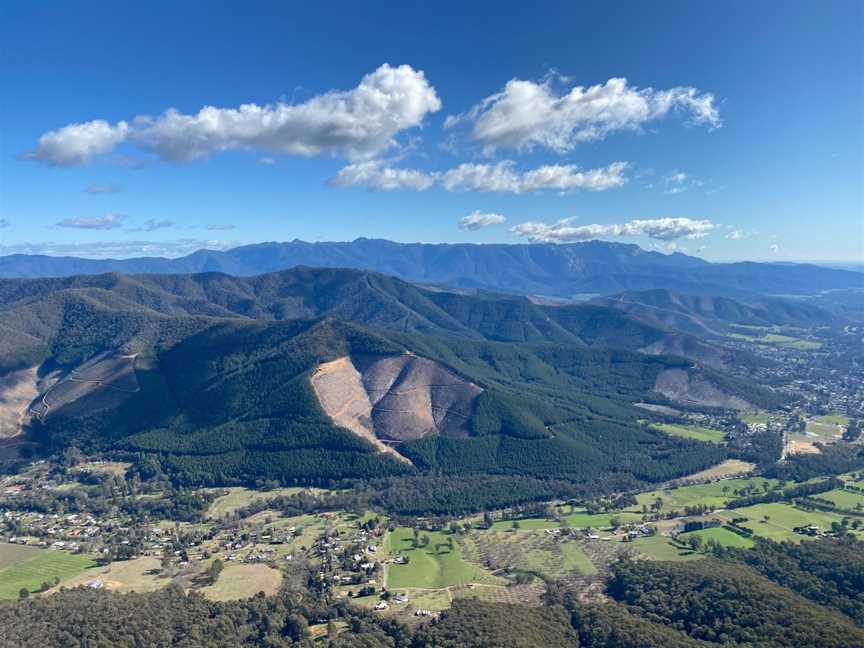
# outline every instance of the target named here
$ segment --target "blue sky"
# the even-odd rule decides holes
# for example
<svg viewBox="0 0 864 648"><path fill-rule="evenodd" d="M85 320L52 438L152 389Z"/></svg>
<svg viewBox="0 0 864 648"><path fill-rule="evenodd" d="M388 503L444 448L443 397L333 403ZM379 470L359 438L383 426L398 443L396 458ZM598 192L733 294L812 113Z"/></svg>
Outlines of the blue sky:
<svg viewBox="0 0 864 648"><path fill-rule="evenodd" d="M428 242L566 242L598 237L669 251L679 249L711 259L864 260L864 4L850 2L604 3L375 3L195 2L169 3L39 3L11 1L0 7L0 71L3 90L0 151L0 254L25 251L90 256L179 255L203 246L219 247L269 240L348 240L361 236Z"/></svg>

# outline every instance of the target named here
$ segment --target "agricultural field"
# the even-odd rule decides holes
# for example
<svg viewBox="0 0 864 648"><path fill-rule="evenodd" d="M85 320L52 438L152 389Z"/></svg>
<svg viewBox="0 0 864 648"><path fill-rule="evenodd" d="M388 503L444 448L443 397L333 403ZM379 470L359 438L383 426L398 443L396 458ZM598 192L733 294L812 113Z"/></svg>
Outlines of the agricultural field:
<svg viewBox="0 0 864 648"><path fill-rule="evenodd" d="M682 561L699 559L702 555L693 551L676 546L669 538L658 534L653 536L638 539L626 545L636 551L638 555L647 560L666 561Z"/></svg>
<svg viewBox="0 0 864 648"><path fill-rule="evenodd" d="M264 491L250 489L243 487L231 487L222 489L214 489L221 491L229 491L226 495L221 496L213 501L208 511L208 516L212 519L218 519L223 517L258 501L270 499L284 495L289 495L305 489L297 488L280 488Z"/></svg>
<svg viewBox="0 0 864 648"><path fill-rule="evenodd" d="M53 582L56 577L62 581L73 576L94 565L93 560L87 556L75 555L60 551L40 549L35 553L7 566L0 571L0 599L17 598L20 590L25 587L31 592L39 591L45 582Z"/></svg>
<svg viewBox="0 0 864 648"><path fill-rule="evenodd" d="M617 518L621 524L625 524L633 522L641 522L642 518L642 514L634 511L627 511L592 514L583 509L575 509L563 518L569 527L578 529L591 528L598 529L611 527L611 520Z"/></svg>
<svg viewBox="0 0 864 648"><path fill-rule="evenodd" d="M777 480L762 478L744 478L723 480L702 484L684 486L670 490L658 490L637 495L636 499L640 506L644 505L651 506L657 499L662 500L663 506L661 510L678 509L693 506L707 505L712 508L723 508L727 502L736 498L735 492L752 487L756 488L758 492L764 492L766 483L769 491L778 485Z"/></svg>
<svg viewBox="0 0 864 648"><path fill-rule="evenodd" d="M410 559L408 564L394 564L389 567L387 578L387 586L391 589L418 588L431 589L439 589L467 583L482 582L493 583L498 582L481 568L466 561L463 556L462 548L454 535L441 532L421 532L421 536L428 535L429 541L427 546L413 547L413 530L406 527L399 527L390 534L390 551L394 554L402 553Z"/></svg>
<svg viewBox="0 0 864 648"><path fill-rule="evenodd" d="M819 437L836 439L841 437L845 428L849 421L848 417L840 415L827 415L809 419L806 424L806 432Z"/></svg>
<svg viewBox="0 0 864 648"><path fill-rule="evenodd" d="M741 421L749 425L767 425L769 421L770 417L769 413L764 411L757 411L753 412L750 412L741 416Z"/></svg>
<svg viewBox="0 0 864 648"><path fill-rule="evenodd" d="M95 580L101 581L102 585L105 589L123 592L147 592L161 589L170 583L170 579L161 576L161 561L153 557L142 557L131 560L114 562L109 565L93 567L71 578L62 581L61 585L65 587L75 587L87 584Z"/></svg>
<svg viewBox="0 0 864 648"><path fill-rule="evenodd" d="M202 588L198 591L211 600L220 601L234 600L251 597L260 592L271 595L277 592L282 581L282 572L264 564L227 564L216 583Z"/></svg>
<svg viewBox="0 0 864 648"><path fill-rule="evenodd" d="M716 527L680 534L679 539L686 543L690 537L697 536L702 539L703 545L710 540L714 540L722 546L727 547L733 547L748 548L754 545L752 540L739 535L722 527Z"/></svg>
<svg viewBox="0 0 864 648"><path fill-rule="evenodd" d="M486 565L491 569L505 569L532 572L546 578L564 578L570 576L590 576L598 571L576 540L559 538L542 530L497 531L488 530L474 532L466 540L467 551L478 562Z"/></svg>
<svg viewBox="0 0 864 648"><path fill-rule="evenodd" d="M725 436L722 431L693 425L687 425L662 423L652 425L653 428L670 435L711 443L715 443L722 444L725 440Z"/></svg>
<svg viewBox="0 0 864 648"><path fill-rule="evenodd" d="M857 511L860 507L864 508L864 494L859 493L843 489L836 489L818 495L819 498L828 500L836 504L838 508Z"/></svg>
<svg viewBox="0 0 864 648"><path fill-rule="evenodd" d="M556 520L543 518L523 518L516 520L500 520L493 523L491 529L497 531L512 530L514 521L518 524L518 528L524 530L547 529L557 528L561 526Z"/></svg>
<svg viewBox="0 0 864 648"><path fill-rule="evenodd" d="M0 543L0 574L3 569L33 557L40 552L39 548L13 544Z"/></svg>
<svg viewBox="0 0 864 648"><path fill-rule="evenodd" d="M768 503L728 510L719 513L720 517L730 520L738 517L745 517L749 520L740 525L753 530L756 535L771 539L779 542L787 540L795 542L800 541L806 537L793 532L793 528L813 524L824 530L830 530L833 522L841 522L843 515L831 512L801 510L788 503Z"/></svg>
<svg viewBox="0 0 864 648"><path fill-rule="evenodd" d="M685 480L700 481L732 477L749 474L755 470L756 466L755 464L737 459L730 459L714 466L690 475L684 478Z"/></svg>

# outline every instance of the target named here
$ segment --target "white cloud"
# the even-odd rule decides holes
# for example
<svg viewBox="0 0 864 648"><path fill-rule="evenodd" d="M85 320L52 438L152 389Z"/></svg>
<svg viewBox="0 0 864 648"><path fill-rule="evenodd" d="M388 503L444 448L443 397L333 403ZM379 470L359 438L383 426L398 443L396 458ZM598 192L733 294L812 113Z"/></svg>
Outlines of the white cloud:
<svg viewBox="0 0 864 648"><path fill-rule="evenodd" d="M690 87L675 87L668 90L640 89L630 86L625 78L611 78L606 83L588 87L576 86L560 95L553 86L553 77L540 83L515 79L509 81L501 92L488 97L465 113L447 118L444 127L451 128L462 122L472 123L471 137L492 151L497 148L528 150L539 147L562 153L570 151L579 143L603 138L616 131L637 131L644 125L673 113L681 114L690 122L716 128L722 124L712 95Z"/></svg>
<svg viewBox="0 0 864 648"><path fill-rule="evenodd" d="M601 191L621 186L627 182L624 173L628 166L627 162L615 162L606 167L581 171L574 165L545 165L523 173L516 171L514 162L506 160L493 165L488 164L464 163L442 175L442 185L449 191L469 191L523 193L544 190L555 190L564 192L580 189L595 191Z"/></svg>
<svg viewBox="0 0 864 648"><path fill-rule="evenodd" d="M736 229L726 234L725 237L727 239L734 240L738 240L746 237L746 234L741 230Z"/></svg>
<svg viewBox="0 0 864 648"><path fill-rule="evenodd" d="M23 154L20 158L36 160L54 166L69 166L89 163L98 155L111 151L128 137L130 128L126 121L121 121L113 125L101 119L87 122L71 124L56 130L50 131L41 136L36 148Z"/></svg>
<svg viewBox="0 0 864 648"><path fill-rule="evenodd" d="M126 216L117 214L108 214L103 217L67 218L56 223L58 227L97 230L108 230L122 227L123 223L126 219Z"/></svg>
<svg viewBox="0 0 864 648"><path fill-rule="evenodd" d="M327 182L335 187L364 186L373 191L413 190L424 191L439 183L448 192L497 192L518 194L546 190L568 192L576 190L601 191L622 186L628 180L624 174L629 165L625 162L616 162L598 169L580 170L576 165L546 165L522 172L516 169L514 161L506 160L493 164L464 163L443 173L389 167L375 160L348 165Z"/></svg>
<svg viewBox="0 0 864 648"><path fill-rule="evenodd" d="M123 191L123 187L120 185L112 183L102 183L100 184L91 184L84 189L84 193L93 195L112 194L118 193Z"/></svg>
<svg viewBox="0 0 864 648"><path fill-rule="evenodd" d="M207 230L216 231L226 231L235 229L235 225L225 223L227 224L211 224L207 225Z"/></svg>
<svg viewBox="0 0 864 648"><path fill-rule="evenodd" d="M779 245L777 244L771 244L769 247L770 251L775 254L779 252Z"/></svg>
<svg viewBox="0 0 864 648"><path fill-rule="evenodd" d="M474 212L461 218L458 222L459 229L469 231L475 231L488 226L504 223L506 221L506 217L500 214L490 213L483 213L479 211Z"/></svg>
<svg viewBox="0 0 864 648"><path fill-rule="evenodd" d="M268 156L263 156L258 159L258 164L264 166L272 166L276 164L276 159L272 157Z"/></svg>
<svg viewBox="0 0 864 648"><path fill-rule="evenodd" d="M144 115L136 117L131 126L122 121L113 126L101 120L67 126L42 136L36 149L22 156L52 164L68 165L89 163L96 155L111 152L124 138L158 154L164 161L185 162L206 158L223 151L245 149L307 157L320 156L338 156L354 159L369 158L394 145L396 135L403 130L420 126L426 115L441 109L441 102L422 72L405 65L395 67L385 64L363 78L357 87L347 91L330 91L299 104L277 103L262 106L252 103L233 108L203 107L197 114L184 114L172 108L157 117Z"/></svg>
<svg viewBox="0 0 864 648"><path fill-rule="evenodd" d="M392 146L396 135L402 130L419 126L428 113L439 110L442 103L422 72L405 65L393 68L385 63L374 72L365 76L357 87L348 91L331 91L300 104L277 103L270 105L245 104L237 108L220 108L205 106L197 114L189 115L170 109L157 118L141 117L135 119L135 139L167 160L183 162L206 158L222 150L252 149L307 157L333 155L354 159L370 157Z"/></svg>
<svg viewBox="0 0 864 648"><path fill-rule="evenodd" d="M180 239L167 241L107 241L87 243L56 243L52 242L22 243L7 245L0 245L0 255L19 254L42 254L52 256L71 256L96 259L125 258L148 256L174 258L187 255L200 249L226 250L241 244L237 241Z"/></svg>
<svg viewBox="0 0 864 648"><path fill-rule="evenodd" d="M687 218L670 218L639 220L633 220L620 224L592 224L580 226L573 225L575 218L566 218L551 224L535 221L526 222L512 227L510 231L518 236L527 238L533 242L562 242L587 240L602 237L612 237L644 235L656 240L668 242L683 238L696 239L705 237L715 226L712 222L705 220L694 220Z"/></svg>
<svg viewBox="0 0 864 648"><path fill-rule="evenodd" d="M351 164L343 168L327 182L332 186L343 187L359 185L364 186L371 191L390 191L406 189L421 191L427 190L434 184L436 179L435 175L412 169L401 169L384 166L381 161L368 161Z"/></svg>

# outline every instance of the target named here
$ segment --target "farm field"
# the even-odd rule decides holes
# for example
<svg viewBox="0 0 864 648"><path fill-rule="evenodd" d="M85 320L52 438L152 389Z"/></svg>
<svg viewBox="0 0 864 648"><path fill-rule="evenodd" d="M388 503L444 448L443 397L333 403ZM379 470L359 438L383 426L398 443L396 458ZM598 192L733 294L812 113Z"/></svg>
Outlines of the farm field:
<svg viewBox="0 0 864 648"><path fill-rule="evenodd" d="M213 501L208 511L208 518L217 519L249 505L257 501L269 499L284 495L289 495L305 489L295 487L281 488L265 491L258 491L242 487L232 487L223 489L216 489L221 491L225 490L229 491L227 495L222 496Z"/></svg>
<svg viewBox="0 0 864 648"><path fill-rule="evenodd" d="M591 514L583 509L576 509L564 518L568 526L574 528L607 528L611 526L611 519L618 518L622 524L633 522L639 522L643 519L641 513L624 511L620 512L615 512Z"/></svg>
<svg viewBox="0 0 864 648"><path fill-rule="evenodd" d="M648 560L665 561L680 561L693 560L701 558L701 554L680 548L671 543L669 538L658 534L653 536L638 539L627 545L637 551L640 556Z"/></svg>
<svg viewBox="0 0 864 648"><path fill-rule="evenodd" d="M43 582L53 582L55 576L62 581L81 572L94 564L91 558L81 555L75 555L64 552L40 549L36 554L0 570L0 599L17 598L20 590L25 587L31 592L39 591Z"/></svg>
<svg viewBox="0 0 864 648"><path fill-rule="evenodd" d="M852 510L859 510L855 508L858 506L864 507L864 494L842 489L837 489L817 495L819 498L826 499L835 503L840 508Z"/></svg>
<svg viewBox="0 0 864 648"><path fill-rule="evenodd" d="M698 481L730 477L751 473L756 468L755 464L737 459L730 459L714 466L687 476L683 479Z"/></svg>
<svg viewBox="0 0 864 648"><path fill-rule="evenodd" d="M848 417L837 415L827 415L808 419L806 426L806 432L824 438L840 438L849 420Z"/></svg>
<svg viewBox="0 0 864 648"><path fill-rule="evenodd" d="M721 431L694 425L686 425L661 423L652 425L653 428L670 435L711 443L723 443L725 439L724 433Z"/></svg>
<svg viewBox="0 0 864 648"><path fill-rule="evenodd" d="M728 520L738 517L745 517L749 519L741 525L750 529L757 535L780 542L786 540L797 542L803 540L804 536L794 533L793 528L813 524L823 530L830 529L832 522L840 522L844 516L835 513L819 511L805 511L785 503L768 503L724 511L720 515ZM767 515L769 520L764 521Z"/></svg>
<svg viewBox="0 0 864 648"><path fill-rule="evenodd" d="M481 568L464 560L461 546L454 535L438 532L420 532L429 536L429 544L424 547L412 548L413 530L406 527L399 527L389 535L392 554L403 553L411 561L405 565L394 564L389 567L387 579L388 589L418 588L438 589L475 582L498 582ZM452 550L448 544L448 540L452 540Z"/></svg>
<svg viewBox="0 0 864 648"><path fill-rule="evenodd" d="M762 478L745 478L724 480L701 484L684 486L670 490L656 490L651 492L638 494L636 498L639 505L650 505L658 499L662 499L664 510L673 509L679 509L690 506L706 505L713 508L722 508L726 502L735 499L735 491L753 486L761 493L764 489L763 484L768 484L769 490L777 485L777 480Z"/></svg>
<svg viewBox="0 0 864 648"><path fill-rule="evenodd" d="M515 520L500 520L493 523L491 529L497 531L506 531L512 529L514 521L518 523L519 529L529 530L558 528L561 525L555 520L543 518L523 518Z"/></svg>
<svg viewBox="0 0 864 648"><path fill-rule="evenodd" d="M60 585L71 588L86 584L96 579L101 580L105 589L123 592L147 592L161 589L170 583L170 579L160 577L161 567L161 561L153 557L142 557L127 561L114 562L109 565L93 567L71 578L64 580Z"/></svg>
<svg viewBox="0 0 864 648"><path fill-rule="evenodd" d="M762 424L766 426L770 418L768 413L763 411L758 411L756 412L752 412L745 414L740 417L743 422L752 425Z"/></svg>
<svg viewBox="0 0 864 648"><path fill-rule="evenodd" d="M511 569L532 572L544 577L555 578L594 575L598 570L575 540L564 540L540 530L497 531L489 530L472 533L465 541L466 550L474 561L487 565L492 569Z"/></svg>
<svg viewBox="0 0 864 648"><path fill-rule="evenodd" d="M0 543L0 572L6 568L34 556L39 553L40 549L21 545Z"/></svg>
<svg viewBox="0 0 864 648"><path fill-rule="evenodd" d="M277 592L282 581L282 573L278 570L263 564L227 564L215 585L205 586L198 591L211 600L220 601L234 600L251 597L260 592L271 595Z"/></svg>
<svg viewBox="0 0 864 648"><path fill-rule="evenodd" d="M700 536L704 544L709 540L713 540L725 547L733 547L748 548L753 546L753 541L721 527L716 527L680 534L679 539L686 543L691 536Z"/></svg>

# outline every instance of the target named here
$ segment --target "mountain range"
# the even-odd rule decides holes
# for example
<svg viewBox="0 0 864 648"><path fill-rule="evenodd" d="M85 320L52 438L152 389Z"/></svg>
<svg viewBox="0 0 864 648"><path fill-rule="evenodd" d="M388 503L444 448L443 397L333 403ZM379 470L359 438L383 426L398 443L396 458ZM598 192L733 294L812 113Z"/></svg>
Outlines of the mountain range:
<svg viewBox="0 0 864 648"><path fill-rule="evenodd" d="M385 240L360 238L350 242L273 242L242 246L224 251L202 250L177 259L155 258L101 260L33 255L12 255L0 257L0 277L13 278L54 277L115 272L131 274L220 272L237 276L251 276L299 266L355 268L374 271L414 282L570 299L585 294L608 295L626 291L665 289L692 294L737 297L759 295L802 295L837 289L864 288L864 274L803 264L739 263L710 263L693 256L646 251L635 245L595 241L567 244L405 244Z"/></svg>
<svg viewBox="0 0 864 648"><path fill-rule="evenodd" d="M743 360L727 349L599 304L545 305L520 296L416 285L371 271L303 267L251 277L209 273L186 275L104 275L0 281L0 427L11 431L19 421L29 438L49 449L75 445L89 452L109 452L162 469L189 483L253 483L261 478L301 484L429 471L517 474L578 480L664 480L698 469L727 455L727 450L667 436L640 423L652 415L634 404L648 402L706 408L744 409L778 402L775 394L723 370Z"/></svg>

